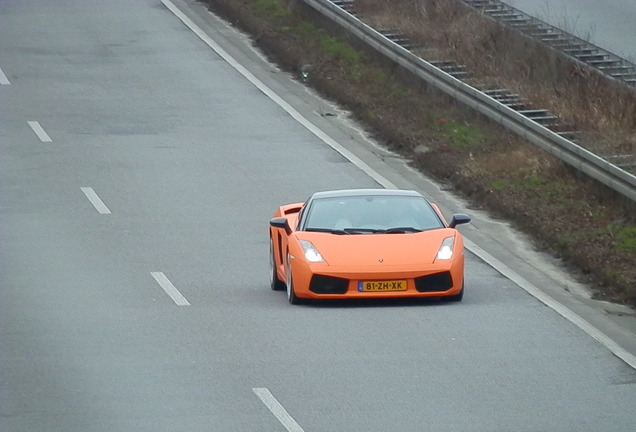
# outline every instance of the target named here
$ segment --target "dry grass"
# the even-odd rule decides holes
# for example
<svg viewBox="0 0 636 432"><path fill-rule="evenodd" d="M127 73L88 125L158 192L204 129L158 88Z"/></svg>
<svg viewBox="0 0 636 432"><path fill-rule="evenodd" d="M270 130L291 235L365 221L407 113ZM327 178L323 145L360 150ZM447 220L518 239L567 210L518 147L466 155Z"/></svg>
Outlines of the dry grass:
<svg viewBox="0 0 636 432"><path fill-rule="evenodd" d="M590 133L582 135L581 144L589 149L602 150L605 155L630 153L636 155L636 91L609 81L587 68L583 68L542 44L485 17L477 11L465 7L455 0L356 0L356 8L361 14L362 19L376 28L395 29L408 36L423 48L417 53L427 60L455 60L467 66L478 82L487 83L492 87L505 88L521 95L535 106L547 109L561 118L574 129Z"/></svg>

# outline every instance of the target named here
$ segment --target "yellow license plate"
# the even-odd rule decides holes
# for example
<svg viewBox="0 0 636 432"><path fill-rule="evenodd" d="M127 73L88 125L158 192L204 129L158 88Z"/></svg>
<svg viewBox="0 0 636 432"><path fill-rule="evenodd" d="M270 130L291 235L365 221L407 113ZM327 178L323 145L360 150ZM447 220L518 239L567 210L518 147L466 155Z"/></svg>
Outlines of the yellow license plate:
<svg viewBox="0 0 636 432"><path fill-rule="evenodd" d="M399 291L403 291L407 290L407 280L397 280L395 281L362 281L358 283L358 292L382 292Z"/></svg>

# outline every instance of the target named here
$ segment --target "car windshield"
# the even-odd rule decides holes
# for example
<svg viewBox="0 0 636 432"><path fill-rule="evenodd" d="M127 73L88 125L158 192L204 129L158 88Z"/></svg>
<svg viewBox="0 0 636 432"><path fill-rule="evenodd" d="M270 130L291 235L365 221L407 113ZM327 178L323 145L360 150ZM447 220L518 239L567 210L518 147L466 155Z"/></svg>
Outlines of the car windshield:
<svg viewBox="0 0 636 432"><path fill-rule="evenodd" d="M312 231L329 232L335 234L403 234L441 228L445 227L438 215L427 201L423 197L413 196L395 196L380 195L376 196L359 196L328 198L315 199L312 203L305 218L304 231Z"/></svg>

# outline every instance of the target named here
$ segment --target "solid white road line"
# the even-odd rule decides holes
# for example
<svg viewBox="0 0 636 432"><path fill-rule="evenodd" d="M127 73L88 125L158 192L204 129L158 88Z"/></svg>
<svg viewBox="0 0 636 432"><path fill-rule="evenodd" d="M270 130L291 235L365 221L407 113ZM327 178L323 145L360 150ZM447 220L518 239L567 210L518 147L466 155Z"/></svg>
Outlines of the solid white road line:
<svg viewBox="0 0 636 432"><path fill-rule="evenodd" d="M302 428L298 424L288 413L285 409L275 398L267 388L252 388L254 392L268 408L272 413L289 432L304 432Z"/></svg>
<svg viewBox="0 0 636 432"><path fill-rule="evenodd" d="M385 188L396 188L392 182L377 172L314 125L252 74L235 59L224 50L199 27L179 10L170 0L161 0L164 5L212 49L230 65L267 96L276 103L290 115L320 139L339 153ZM562 304L549 296L501 262L465 238L465 245L467 249L511 280L516 283L523 289L568 320L599 342L630 366L636 370L636 357L618 345L615 341Z"/></svg>
<svg viewBox="0 0 636 432"><path fill-rule="evenodd" d="M8 79L0 67L0 85L10 85L10 83Z"/></svg>
<svg viewBox="0 0 636 432"><path fill-rule="evenodd" d="M28 124L36 134L42 142L52 142L51 138L48 135L37 121L27 121Z"/></svg>
<svg viewBox="0 0 636 432"><path fill-rule="evenodd" d="M466 248L486 262L492 267L534 297L585 332L599 342L615 355L636 370L636 356L626 350L605 334L574 312L545 293L497 259L468 239L464 238L464 243Z"/></svg>
<svg viewBox="0 0 636 432"><path fill-rule="evenodd" d="M100 214L111 214L110 210L106 206L91 187L81 187L82 191L93 205Z"/></svg>
<svg viewBox="0 0 636 432"><path fill-rule="evenodd" d="M172 299L177 305L182 306L187 306L191 304L188 301L176 288L164 274L163 272L150 272L152 276L162 288Z"/></svg>

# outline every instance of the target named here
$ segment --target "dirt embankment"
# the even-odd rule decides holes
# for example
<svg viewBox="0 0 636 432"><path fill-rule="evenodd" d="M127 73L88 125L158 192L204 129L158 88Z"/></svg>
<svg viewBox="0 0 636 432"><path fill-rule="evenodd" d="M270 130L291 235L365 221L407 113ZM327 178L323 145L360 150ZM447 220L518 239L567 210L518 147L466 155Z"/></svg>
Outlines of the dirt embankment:
<svg viewBox="0 0 636 432"><path fill-rule="evenodd" d="M463 108L362 46L298 0L204 0L213 11L253 36L254 42L274 61L328 97L348 108L386 146L412 160L413 165L432 177L451 185L477 208L487 210L497 217L505 218L534 239L538 247L562 259L584 280L596 288L598 297L636 305L636 206L494 124ZM603 137L603 144L632 150L636 141L636 98L598 80L595 74L570 74L569 63L540 51L541 47L525 39L527 56L520 58L519 46L508 31L477 21L484 18L471 14L454 0L357 0L356 4L367 20L407 33L430 53L435 51L473 68L482 78L532 97L582 130L589 131L588 137Z"/></svg>

